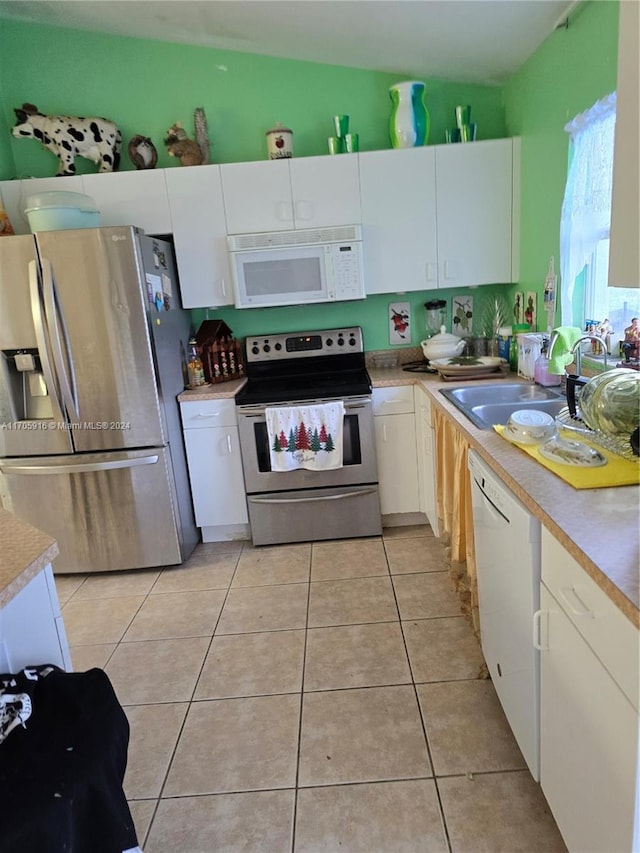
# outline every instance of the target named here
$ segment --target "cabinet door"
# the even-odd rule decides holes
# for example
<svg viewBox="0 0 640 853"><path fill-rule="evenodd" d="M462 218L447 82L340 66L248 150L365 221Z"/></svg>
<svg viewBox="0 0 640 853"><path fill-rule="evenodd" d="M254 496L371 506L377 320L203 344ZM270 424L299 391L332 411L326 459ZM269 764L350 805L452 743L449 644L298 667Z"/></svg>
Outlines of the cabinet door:
<svg viewBox="0 0 640 853"><path fill-rule="evenodd" d="M421 148L369 152L359 155L362 212L365 285L367 294L430 289L437 287L437 248L435 154L433 148Z"/></svg>
<svg viewBox="0 0 640 853"><path fill-rule="evenodd" d="M436 152L436 169L439 281L439 287L468 286L512 282L512 235L513 147L511 138L467 144L437 146Z"/></svg>
<svg viewBox="0 0 640 853"><path fill-rule="evenodd" d="M226 225L219 166L212 165L199 167L170 169L165 172L172 224L172 230L179 274L183 308L214 307L233 303L233 293L226 242Z"/></svg>
<svg viewBox="0 0 640 853"><path fill-rule="evenodd" d="M227 164L220 166L227 226L227 233L232 234L293 229L294 225L289 167L288 160Z"/></svg>
<svg viewBox="0 0 640 853"><path fill-rule="evenodd" d="M238 428L234 426L219 427L185 430L184 434L196 523L200 527L209 527L247 523L248 519L238 435Z"/></svg>
<svg viewBox="0 0 640 853"><path fill-rule="evenodd" d="M375 438L378 470L381 514L388 514L418 512L420 507L418 487L416 443L414 413L409 414L374 416Z"/></svg>
<svg viewBox="0 0 640 853"><path fill-rule="evenodd" d="M543 583L541 587L541 609L547 628L540 659L541 669L540 723L541 727L541 786L569 850L584 853L606 851L632 851L633 845L634 804L638 755L638 715Z"/></svg>
<svg viewBox="0 0 640 853"><path fill-rule="evenodd" d="M27 583L23 589L0 610L0 664L2 672L16 672L25 667L34 665L52 664L71 672L71 659L51 566L47 565Z"/></svg>
<svg viewBox="0 0 640 853"><path fill-rule="evenodd" d="M358 157L354 155L322 156L288 160L290 166L294 220L296 229L344 225L360 224L361 218Z"/></svg>
<svg viewBox="0 0 640 853"><path fill-rule="evenodd" d="M100 226L133 225L143 229L147 234L158 235L171 233L171 222L164 170L142 170L133 172L121 172L84 175L82 179L85 192L94 198L100 213Z"/></svg>

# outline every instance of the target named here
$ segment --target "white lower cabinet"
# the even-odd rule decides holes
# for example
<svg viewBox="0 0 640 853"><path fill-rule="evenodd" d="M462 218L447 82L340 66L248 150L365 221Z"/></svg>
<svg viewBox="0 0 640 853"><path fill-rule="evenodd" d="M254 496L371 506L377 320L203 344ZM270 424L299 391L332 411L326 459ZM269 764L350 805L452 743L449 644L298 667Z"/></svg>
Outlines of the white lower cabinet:
<svg viewBox="0 0 640 853"><path fill-rule="evenodd" d="M439 529L437 513L436 496L437 483L436 474L435 431L432 421L431 412L431 405L428 394L417 384L414 389L418 476L419 502L420 511L424 513L435 535L439 537Z"/></svg>
<svg viewBox="0 0 640 853"><path fill-rule="evenodd" d="M202 528L202 541L217 541L249 538L248 516L234 399L186 402L180 404L186 451L196 524Z"/></svg>
<svg viewBox="0 0 640 853"><path fill-rule="evenodd" d="M25 667L52 664L66 671L72 670L70 653L51 566L49 564L28 582L26 586L0 610L0 672L17 672Z"/></svg>
<svg viewBox="0 0 640 853"><path fill-rule="evenodd" d="M629 853L638 849L640 836L635 809L639 780L639 754L638 631L548 531L542 530L542 578L539 629L541 676L540 713L541 743L541 786L570 853Z"/></svg>
<svg viewBox="0 0 640 853"><path fill-rule="evenodd" d="M413 394L413 385L373 389L373 405L376 451L379 482L380 505L382 515L413 513L420 512L416 434Z"/></svg>

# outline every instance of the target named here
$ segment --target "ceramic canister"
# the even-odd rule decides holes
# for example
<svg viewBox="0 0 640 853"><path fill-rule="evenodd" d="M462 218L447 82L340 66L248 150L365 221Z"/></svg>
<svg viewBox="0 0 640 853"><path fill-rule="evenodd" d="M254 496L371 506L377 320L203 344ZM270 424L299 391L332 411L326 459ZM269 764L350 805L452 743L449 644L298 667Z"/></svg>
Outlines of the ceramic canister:
<svg viewBox="0 0 640 853"><path fill-rule="evenodd" d="M270 160L292 158L293 131L284 127L278 122L274 128L266 132L268 156Z"/></svg>

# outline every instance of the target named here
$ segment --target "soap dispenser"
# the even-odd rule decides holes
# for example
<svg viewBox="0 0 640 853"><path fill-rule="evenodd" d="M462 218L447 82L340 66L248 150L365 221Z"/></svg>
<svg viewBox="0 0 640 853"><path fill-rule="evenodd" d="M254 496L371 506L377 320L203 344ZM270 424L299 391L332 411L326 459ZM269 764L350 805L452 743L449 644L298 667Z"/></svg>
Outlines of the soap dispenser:
<svg viewBox="0 0 640 853"><path fill-rule="evenodd" d="M534 366L534 382L542 386L557 386L561 384L561 376L549 372L549 361L548 354L549 338L545 336L542 342L541 353L536 360Z"/></svg>

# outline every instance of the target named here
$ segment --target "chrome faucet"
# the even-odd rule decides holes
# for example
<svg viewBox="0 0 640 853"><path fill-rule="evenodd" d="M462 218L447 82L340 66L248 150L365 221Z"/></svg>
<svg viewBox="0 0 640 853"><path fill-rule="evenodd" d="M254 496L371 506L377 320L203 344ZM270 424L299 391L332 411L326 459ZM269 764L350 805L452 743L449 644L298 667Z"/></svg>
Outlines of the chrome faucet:
<svg viewBox="0 0 640 853"><path fill-rule="evenodd" d="M576 341L571 350L571 354L575 356L576 375L581 376L581 359L582 355L580 346L583 341L594 341L599 343L603 353L604 353L604 370L607 370L608 364L608 357L607 346L603 338L597 335L591 334L585 334Z"/></svg>

